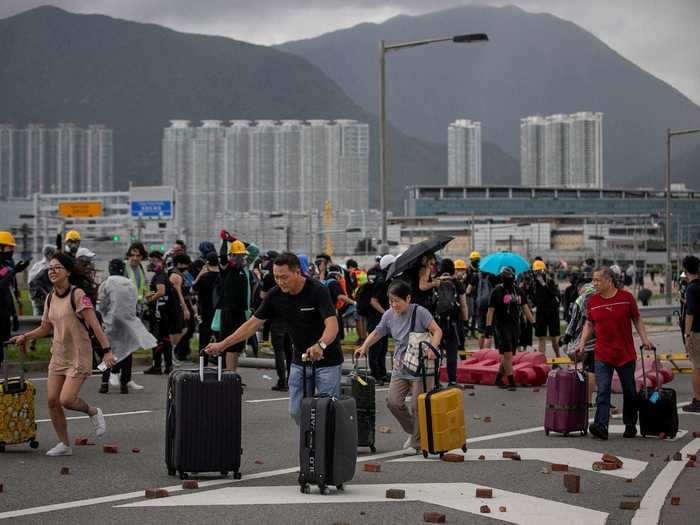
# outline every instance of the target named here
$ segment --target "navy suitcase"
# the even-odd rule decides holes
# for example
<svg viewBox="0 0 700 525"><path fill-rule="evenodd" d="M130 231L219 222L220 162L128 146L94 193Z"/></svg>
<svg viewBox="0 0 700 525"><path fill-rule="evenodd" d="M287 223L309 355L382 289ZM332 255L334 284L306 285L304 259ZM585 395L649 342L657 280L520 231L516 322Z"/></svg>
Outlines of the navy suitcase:
<svg viewBox="0 0 700 525"><path fill-rule="evenodd" d="M240 479L241 443L242 382L239 375L229 371L222 371L220 355L217 369L204 368L204 357L200 357L200 369L174 370L169 376L167 394L165 455L169 475L179 474L181 479L187 479L188 473L219 472L225 477L232 471L235 479Z"/></svg>

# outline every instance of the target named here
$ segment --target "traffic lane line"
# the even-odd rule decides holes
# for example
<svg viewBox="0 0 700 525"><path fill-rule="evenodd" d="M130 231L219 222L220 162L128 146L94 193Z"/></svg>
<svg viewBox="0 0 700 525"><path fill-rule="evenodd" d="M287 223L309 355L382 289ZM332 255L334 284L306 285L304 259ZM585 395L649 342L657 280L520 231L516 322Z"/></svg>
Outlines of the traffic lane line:
<svg viewBox="0 0 700 525"><path fill-rule="evenodd" d="M250 400L246 400L243 402L248 403L258 403L271 402L278 401L289 400L289 397L279 397L277 398L265 398ZM374 392L384 392L389 390L389 388L378 388L374 390L376 391Z"/></svg>
<svg viewBox="0 0 700 525"><path fill-rule="evenodd" d="M686 466L686 462L685 458L687 454L694 454L700 447L700 438L695 438L689 442L686 446L681 449L681 454L684 459L680 461L673 460L668 462L661 472L657 476L647 490L640 504L640 508L636 511L634 516L631 521L630 525L656 525L659 521L660 514L668 494L673 487L677 479Z"/></svg>
<svg viewBox="0 0 700 525"><path fill-rule="evenodd" d="M103 414L104 418L110 417L114 417L130 415L134 415L151 413L153 410L139 410L141 411L121 412L117 413ZM74 416L64 418L67 420L74 420L89 419L90 416L84 415L86 416ZM36 420L36 423L44 423L49 422L52 420L50 419L40 419Z"/></svg>

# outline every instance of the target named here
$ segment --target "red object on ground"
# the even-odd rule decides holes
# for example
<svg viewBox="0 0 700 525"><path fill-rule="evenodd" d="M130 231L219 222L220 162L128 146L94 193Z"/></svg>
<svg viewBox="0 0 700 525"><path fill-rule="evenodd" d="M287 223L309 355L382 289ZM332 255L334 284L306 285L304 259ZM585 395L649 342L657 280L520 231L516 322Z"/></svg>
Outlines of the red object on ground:
<svg viewBox="0 0 700 525"><path fill-rule="evenodd" d="M602 456L602 461L607 463L611 463L615 465L617 468L621 468L623 466L623 462L617 457L611 454L605 453Z"/></svg>
<svg viewBox="0 0 700 525"><path fill-rule="evenodd" d="M568 471L568 465L566 464L551 464L551 471L556 472L564 472Z"/></svg>
<svg viewBox="0 0 700 525"><path fill-rule="evenodd" d="M190 490L199 488L197 480L184 480L182 486L183 489L188 489Z"/></svg>
<svg viewBox="0 0 700 525"><path fill-rule="evenodd" d="M479 498L492 498L493 496L493 492L491 488L477 488L476 491L476 497Z"/></svg>
<svg viewBox="0 0 700 525"><path fill-rule="evenodd" d="M496 380L502 358L496 349L482 349L475 352L469 359L457 363L457 382L461 384L474 384L493 385ZM515 382L522 385L539 386L546 382L547 375L551 369L546 363L546 359L544 355L538 352L523 352L515 355L513 359L513 373ZM448 381L446 366L442 366L440 370L440 377L442 381Z"/></svg>
<svg viewBox="0 0 700 525"><path fill-rule="evenodd" d="M580 493L580 476L576 474L570 473L566 473L563 478L563 482L567 492L572 493Z"/></svg>
<svg viewBox="0 0 700 525"><path fill-rule="evenodd" d="M672 505L676 506L680 504L680 497L678 496L672 496L671 499L671 505Z"/></svg>
<svg viewBox="0 0 700 525"><path fill-rule="evenodd" d="M88 438L84 437L76 437L74 441L75 446L84 446L88 445Z"/></svg>
<svg viewBox="0 0 700 525"><path fill-rule="evenodd" d="M464 455L458 454L444 454L441 458L442 461L451 462L463 462L464 460Z"/></svg>
<svg viewBox="0 0 700 525"><path fill-rule="evenodd" d="M70 468L68 467L62 467L60 473L62 475L69 475L70 473Z"/></svg>
<svg viewBox="0 0 700 525"><path fill-rule="evenodd" d="M107 445L103 445L103 452L106 453L114 454L118 453L118 447L117 445L109 444L105 444Z"/></svg>
<svg viewBox="0 0 700 525"><path fill-rule="evenodd" d="M138 448L132 448L132 453L140 453L140 449Z"/></svg>
<svg viewBox="0 0 700 525"><path fill-rule="evenodd" d="M440 513L436 512L424 512L423 517L423 522L436 523L446 523L446 518L445 514Z"/></svg>
<svg viewBox="0 0 700 525"><path fill-rule="evenodd" d="M482 513L487 514L491 512L490 509L488 505L482 505L480 508L480 513Z"/></svg>
<svg viewBox="0 0 700 525"><path fill-rule="evenodd" d="M380 464L372 463L365 463L364 468L365 472L370 472L377 473L381 471L381 466Z"/></svg>

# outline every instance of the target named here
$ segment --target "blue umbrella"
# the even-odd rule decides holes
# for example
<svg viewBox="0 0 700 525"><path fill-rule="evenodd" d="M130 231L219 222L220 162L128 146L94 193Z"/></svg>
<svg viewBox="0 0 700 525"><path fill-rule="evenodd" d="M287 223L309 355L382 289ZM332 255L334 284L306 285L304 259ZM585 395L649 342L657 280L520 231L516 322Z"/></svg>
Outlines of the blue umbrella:
<svg viewBox="0 0 700 525"><path fill-rule="evenodd" d="M498 275L503 267L508 266L512 267L515 271L516 275L529 270L530 266L527 260L517 254L510 252L497 252L487 256L480 262L480 270L491 274Z"/></svg>

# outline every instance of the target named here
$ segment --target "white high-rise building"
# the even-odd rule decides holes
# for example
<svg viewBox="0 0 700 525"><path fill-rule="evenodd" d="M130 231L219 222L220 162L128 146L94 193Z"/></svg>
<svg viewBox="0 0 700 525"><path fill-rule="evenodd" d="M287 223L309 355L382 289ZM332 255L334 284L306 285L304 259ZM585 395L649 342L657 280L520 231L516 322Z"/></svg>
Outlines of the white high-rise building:
<svg viewBox="0 0 700 525"><path fill-rule="evenodd" d="M14 196L14 185L15 163L17 159L16 151L17 131L13 124L4 123L0 123L0 196L5 197Z"/></svg>
<svg viewBox="0 0 700 525"><path fill-rule="evenodd" d="M523 185L534 186L558 186L588 188L598 188L603 186L602 152L602 113L581 112L567 115L558 114L546 117L534 116L521 119L521 181Z"/></svg>
<svg viewBox="0 0 700 525"><path fill-rule="evenodd" d="M448 126L448 185L453 186L482 185L481 153L481 122L459 118Z"/></svg>
<svg viewBox="0 0 700 525"><path fill-rule="evenodd" d="M192 128L189 121L172 121L171 127L165 129L163 143L163 184L174 186L178 193L176 216L190 243L211 238L217 232L216 217L226 213L253 212L265 213L290 211L299 212L324 209L325 203L329 202L333 210L367 209L369 204L369 139L368 126L351 120L282 120L232 120L228 126L219 121L207 120L199 127Z"/></svg>
<svg viewBox="0 0 700 525"><path fill-rule="evenodd" d="M113 172L113 130L103 125L90 125L86 132L86 168L85 191L92 192L112 192L114 187Z"/></svg>

